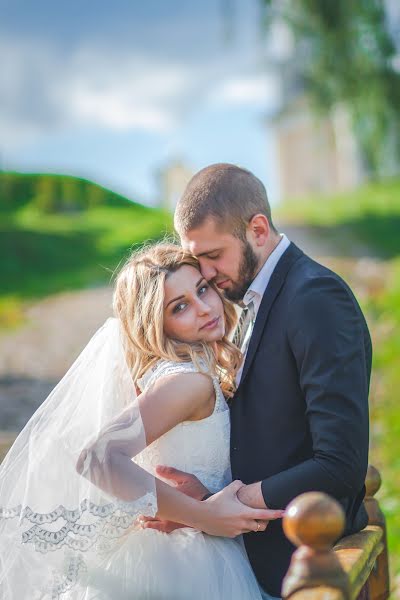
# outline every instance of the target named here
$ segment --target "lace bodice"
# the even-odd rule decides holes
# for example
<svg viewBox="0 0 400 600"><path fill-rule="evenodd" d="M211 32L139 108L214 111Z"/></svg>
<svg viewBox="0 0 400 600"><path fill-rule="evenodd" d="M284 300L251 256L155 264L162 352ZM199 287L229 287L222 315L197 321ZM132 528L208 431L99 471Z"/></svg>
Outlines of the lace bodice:
<svg viewBox="0 0 400 600"><path fill-rule="evenodd" d="M211 492L215 492L221 489L231 481L230 458L230 425L229 410L219 384L217 377L210 374L213 381L216 399L213 413L209 417L196 421L185 421L179 424L155 441L134 459L140 466L153 473L156 466L161 465L171 466L196 475ZM192 373L201 371L191 362L183 363L161 360L151 367L137 383L142 392L148 389L160 378L174 373Z"/></svg>

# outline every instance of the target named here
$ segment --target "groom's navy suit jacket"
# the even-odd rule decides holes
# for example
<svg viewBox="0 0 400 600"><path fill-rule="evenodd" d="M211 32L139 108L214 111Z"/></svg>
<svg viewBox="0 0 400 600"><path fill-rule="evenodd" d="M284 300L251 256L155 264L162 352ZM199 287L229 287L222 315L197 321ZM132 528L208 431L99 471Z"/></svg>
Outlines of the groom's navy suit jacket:
<svg viewBox="0 0 400 600"><path fill-rule="evenodd" d="M266 505L271 508L284 508L297 495L307 491L320 491L328 493L339 501L346 514L346 534L358 531L367 524L367 516L362 502L365 494L364 482L368 463L368 396L372 353L370 336L362 313L350 289L339 276L309 258L292 243L280 258L263 296L252 334L239 387L231 403L231 460L233 477L248 484L262 480L262 491ZM280 521L271 521L265 532L245 534L244 541L250 561L260 584L273 596L280 596L282 580L287 571L294 546L285 538Z"/></svg>

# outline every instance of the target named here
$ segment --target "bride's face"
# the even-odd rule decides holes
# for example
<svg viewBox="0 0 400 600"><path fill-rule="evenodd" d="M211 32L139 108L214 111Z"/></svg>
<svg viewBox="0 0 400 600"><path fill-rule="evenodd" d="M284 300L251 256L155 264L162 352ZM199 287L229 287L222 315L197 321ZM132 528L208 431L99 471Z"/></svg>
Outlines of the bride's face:
<svg viewBox="0 0 400 600"><path fill-rule="evenodd" d="M189 265L184 265L176 271L168 275L165 282L164 315L164 332L168 337L191 343L197 341L212 342L217 341L223 337L225 329L223 306L221 299L218 294L207 282L197 269Z"/></svg>

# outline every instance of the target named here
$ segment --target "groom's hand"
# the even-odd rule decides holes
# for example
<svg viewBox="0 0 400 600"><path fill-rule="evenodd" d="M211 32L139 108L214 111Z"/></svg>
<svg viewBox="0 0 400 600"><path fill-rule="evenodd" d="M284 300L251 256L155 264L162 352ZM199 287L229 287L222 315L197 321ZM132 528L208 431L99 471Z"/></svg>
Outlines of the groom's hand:
<svg viewBox="0 0 400 600"><path fill-rule="evenodd" d="M186 495L201 501L208 492L208 489L199 481L197 477L193 475L168 466L156 466L156 472L159 477ZM166 533L170 533L175 530L184 527L182 524L150 517L141 517L142 528L153 529Z"/></svg>
<svg viewBox="0 0 400 600"><path fill-rule="evenodd" d="M184 525L171 521L164 520L156 518L142 516L140 519L142 529L154 529L161 532L166 533L170 533L180 528L187 527Z"/></svg>
<svg viewBox="0 0 400 600"><path fill-rule="evenodd" d="M243 485L238 491L237 496L240 501L244 504L250 507L260 509L268 508L265 503L261 489L261 482L251 484L247 485Z"/></svg>
<svg viewBox="0 0 400 600"><path fill-rule="evenodd" d="M238 490L237 495L238 499L245 505L255 509L261 509L268 508L265 503L261 489L261 482L257 482L249 485L244 485ZM268 525L269 521L265 521L265 529ZM283 510L282 513L283 516Z"/></svg>
<svg viewBox="0 0 400 600"><path fill-rule="evenodd" d="M181 471L172 467L160 465L156 467L156 472L159 477L186 495L191 497L197 500L201 500L209 491L199 480L197 477L192 474Z"/></svg>

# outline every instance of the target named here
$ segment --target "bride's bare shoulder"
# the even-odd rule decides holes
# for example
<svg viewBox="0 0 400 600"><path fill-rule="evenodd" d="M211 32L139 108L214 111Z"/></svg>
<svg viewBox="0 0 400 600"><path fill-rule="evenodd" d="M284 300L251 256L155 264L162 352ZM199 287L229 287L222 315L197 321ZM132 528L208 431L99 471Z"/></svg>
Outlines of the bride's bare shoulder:
<svg viewBox="0 0 400 600"><path fill-rule="evenodd" d="M212 379L209 375L196 371L191 372L177 372L164 375L155 381L152 386L144 391L139 397L140 411L145 424L147 439L155 439L181 422L196 419L210 403L214 396L214 387Z"/></svg>

